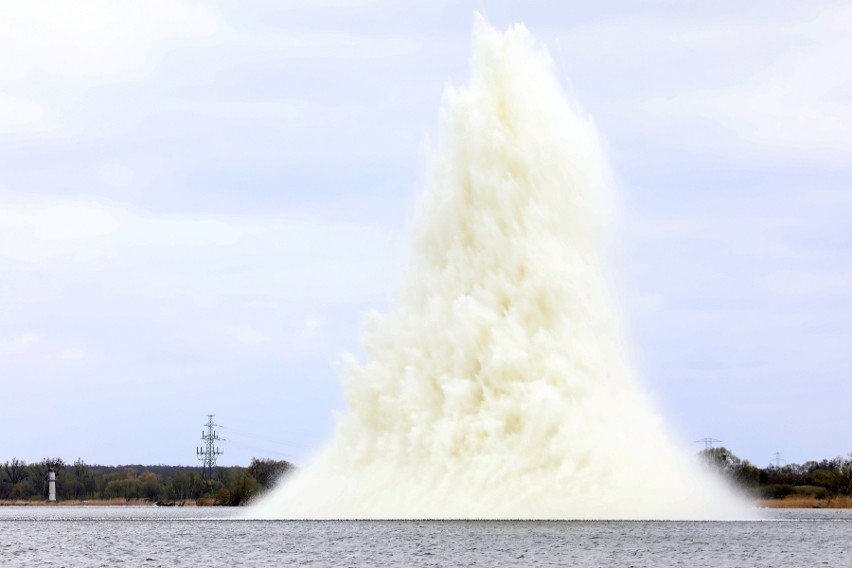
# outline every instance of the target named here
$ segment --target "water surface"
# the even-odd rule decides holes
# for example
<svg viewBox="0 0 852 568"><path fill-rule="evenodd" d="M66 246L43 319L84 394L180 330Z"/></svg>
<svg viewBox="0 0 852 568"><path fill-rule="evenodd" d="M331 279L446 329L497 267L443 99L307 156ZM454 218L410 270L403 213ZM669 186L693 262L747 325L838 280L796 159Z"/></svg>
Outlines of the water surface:
<svg viewBox="0 0 852 568"><path fill-rule="evenodd" d="M257 521L234 518L240 510L217 508L99 507L4 507L0 509L0 566L164 566L380 566L564 566L703 567L852 566L852 555L847 550L852 527L852 510L763 510L764 520L727 522L556 521Z"/></svg>

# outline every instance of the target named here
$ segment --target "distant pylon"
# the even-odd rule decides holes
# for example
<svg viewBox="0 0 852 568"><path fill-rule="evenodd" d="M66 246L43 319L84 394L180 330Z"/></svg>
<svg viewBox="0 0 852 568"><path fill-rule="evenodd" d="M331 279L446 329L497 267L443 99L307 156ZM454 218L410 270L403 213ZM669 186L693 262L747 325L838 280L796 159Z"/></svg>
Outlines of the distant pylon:
<svg viewBox="0 0 852 568"><path fill-rule="evenodd" d="M707 449L712 449L714 444L716 443L720 443L723 441L713 438L703 438L701 439L696 441L696 443L704 443L705 447L705 451Z"/></svg>
<svg viewBox="0 0 852 568"><path fill-rule="evenodd" d="M222 449L214 444L218 441L226 441L220 437L213 427L222 427L213 422L214 415L208 415L208 420L205 425L207 430L202 432L201 438L205 445L197 448L197 457L202 463L205 477L209 482L212 478L214 469L216 465L216 457L223 454Z"/></svg>
<svg viewBox="0 0 852 568"><path fill-rule="evenodd" d="M780 468L781 464L781 463L785 461L781 456L783 455L782 453L777 451L773 454L773 458L772 462L775 466L776 468Z"/></svg>

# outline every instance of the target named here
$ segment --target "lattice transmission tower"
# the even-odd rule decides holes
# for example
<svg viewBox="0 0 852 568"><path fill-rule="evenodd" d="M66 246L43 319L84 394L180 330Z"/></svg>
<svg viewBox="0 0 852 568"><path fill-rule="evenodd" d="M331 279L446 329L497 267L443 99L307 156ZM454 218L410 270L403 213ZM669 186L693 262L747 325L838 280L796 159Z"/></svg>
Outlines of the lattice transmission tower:
<svg viewBox="0 0 852 568"><path fill-rule="evenodd" d="M722 441L711 437L707 437L696 441L696 443L703 443L705 446L705 451L713 448L716 443L722 443Z"/></svg>
<svg viewBox="0 0 852 568"><path fill-rule="evenodd" d="M222 427L213 422L214 415L208 415L208 420L205 426L207 431L202 431L201 438L204 445L197 448L197 457L202 462L205 478L209 481L212 479L217 456L224 454L222 450L215 442L226 441L219 436L214 427Z"/></svg>

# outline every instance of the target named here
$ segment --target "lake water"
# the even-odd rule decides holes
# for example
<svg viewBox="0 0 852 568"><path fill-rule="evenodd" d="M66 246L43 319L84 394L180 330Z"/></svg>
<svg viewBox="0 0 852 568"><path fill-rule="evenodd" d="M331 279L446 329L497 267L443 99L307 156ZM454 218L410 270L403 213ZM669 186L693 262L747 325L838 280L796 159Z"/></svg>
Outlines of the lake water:
<svg viewBox="0 0 852 568"><path fill-rule="evenodd" d="M102 507L0 507L0 566L149 566L359 566L498 566L667 567L749 567L808 566L852 567L852 510L767 510L760 513L765 520L736 522L502 521L255 521L234 518L243 510L210 508Z"/></svg>

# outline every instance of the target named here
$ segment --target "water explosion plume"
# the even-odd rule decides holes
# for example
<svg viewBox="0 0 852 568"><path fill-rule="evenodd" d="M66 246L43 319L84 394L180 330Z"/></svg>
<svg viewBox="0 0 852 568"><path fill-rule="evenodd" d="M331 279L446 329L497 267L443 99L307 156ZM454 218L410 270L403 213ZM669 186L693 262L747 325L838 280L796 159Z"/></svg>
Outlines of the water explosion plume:
<svg viewBox="0 0 852 568"><path fill-rule="evenodd" d="M551 60L520 24L500 34L476 17L469 85L446 93L442 109L442 140L419 207L411 266L388 316L372 316L362 339L367 363L348 362L344 384L347 409L339 418L334 439L310 464L255 506L251 516L278 518L540 518L729 518L739 509L734 499L674 450L627 364L618 317L608 293L601 262L602 235L608 221L610 185L605 161L593 124L570 104L553 73Z"/></svg>

